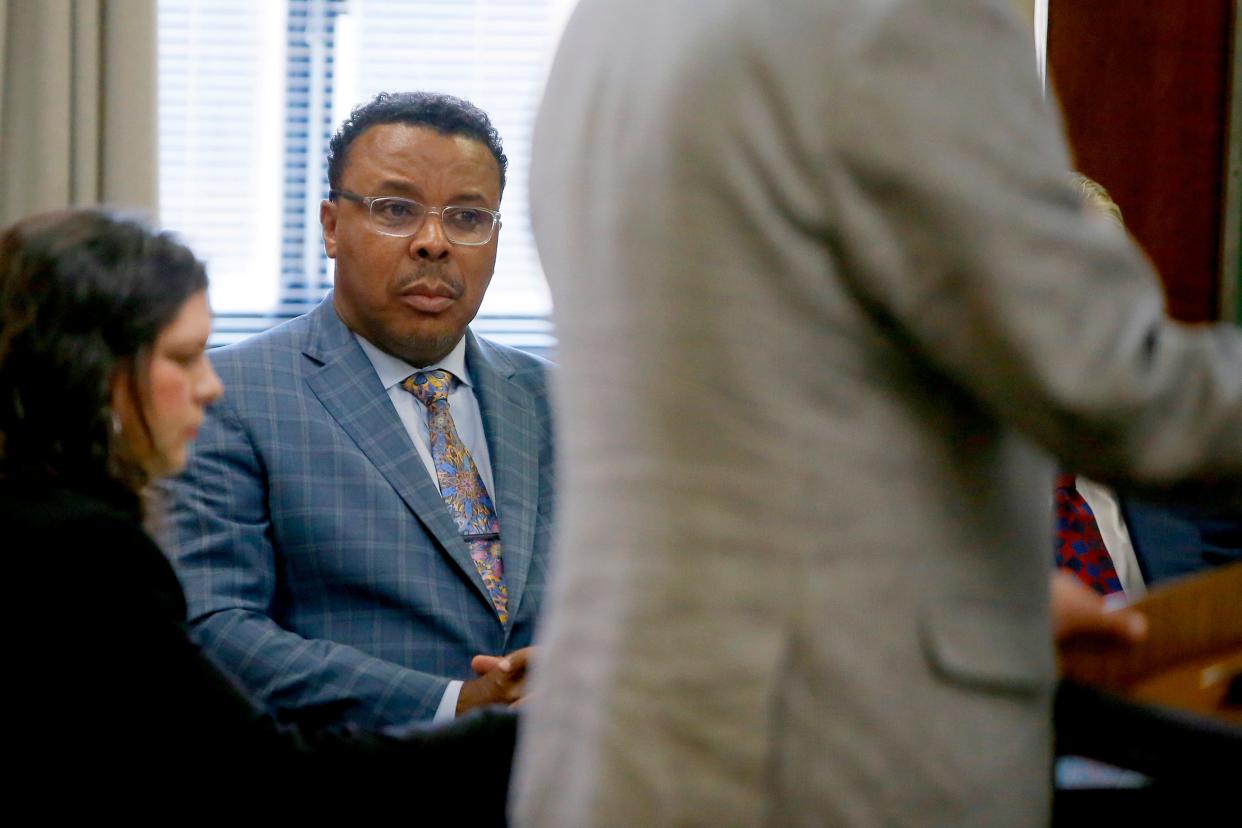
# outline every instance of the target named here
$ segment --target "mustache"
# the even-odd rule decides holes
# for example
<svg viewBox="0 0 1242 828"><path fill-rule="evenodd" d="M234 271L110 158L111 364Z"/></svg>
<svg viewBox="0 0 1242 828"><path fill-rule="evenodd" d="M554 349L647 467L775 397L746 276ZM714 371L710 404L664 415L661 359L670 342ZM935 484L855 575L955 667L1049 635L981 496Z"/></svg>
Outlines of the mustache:
<svg viewBox="0 0 1242 828"><path fill-rule="evenodd" d="M402 278L397 285L397 292L401 294L412 292L447 293L453 298L459 298L464 293L465 287L463 282L445 273L438 268L433 266L419 268L410 276Z"/></svg>

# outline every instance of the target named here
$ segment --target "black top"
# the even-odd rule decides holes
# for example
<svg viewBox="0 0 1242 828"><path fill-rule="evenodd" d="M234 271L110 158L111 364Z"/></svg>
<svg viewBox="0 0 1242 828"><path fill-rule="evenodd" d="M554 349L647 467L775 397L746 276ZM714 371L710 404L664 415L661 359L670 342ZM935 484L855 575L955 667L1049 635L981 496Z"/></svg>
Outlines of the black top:
<svg viewBox="0 0 1242 828"><path fill-rule="evenodd" d="M467 814L469 824L501 824L514 739L514 717L506 712L491 712L439 728L415 731L396 739L340 728L315 730L278 723L261 711L188 639L184 626L186 608L182 588L164 555L135 521L96 498L68 490L0 481L0 534L11 573L5 636L11 654L5 676L17 740L4 739L7 755L19 759L19 770L6 772L9 791L42 799L53 809L86 805L64 793L85 788L105 792L117 804L150 801L152 791L188 796L187 803L251 802L258 796L278 806L352 802L367 813L387 803L414 817L450 812Z"/></svg>

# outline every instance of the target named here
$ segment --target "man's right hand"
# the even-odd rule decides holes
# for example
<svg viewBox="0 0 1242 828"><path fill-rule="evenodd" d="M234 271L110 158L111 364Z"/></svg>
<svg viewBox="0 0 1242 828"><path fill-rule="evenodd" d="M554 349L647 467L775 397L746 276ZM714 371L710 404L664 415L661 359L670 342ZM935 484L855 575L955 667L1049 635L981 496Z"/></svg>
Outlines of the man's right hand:
<svg viewBox="0 0 1242 828"><path fill-rule="evenodd" d="M1105 600L1071 574L1062 570L1054 570L1051 582L1051 604L1054 641L1058 646L1084 638L1112 641L1121 647L1141 643L1147 635L1147 619L1139 612L1129 607L1108 611Z"/></svg>
<svg viewBox="0 0 1242 828"><path fill-rule="evenodd" d="M479 674L478 678L465 681L460 689L456 711L459 716L475 708L497 704L509 706L521 700L525 694L526 680L533 648L525 647L502 657L479 655L472 660L472 668Z"/></svg>

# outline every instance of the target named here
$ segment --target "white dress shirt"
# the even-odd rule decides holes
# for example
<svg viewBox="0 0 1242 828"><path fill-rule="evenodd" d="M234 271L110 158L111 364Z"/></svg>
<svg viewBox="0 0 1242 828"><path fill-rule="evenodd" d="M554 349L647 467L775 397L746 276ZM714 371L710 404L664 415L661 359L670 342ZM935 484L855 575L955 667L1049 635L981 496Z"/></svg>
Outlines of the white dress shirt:
<svg viewBox="0 0 1242 828"><path fill-rule="evenodd" d="M1105 547L1112 561L1127 600L1133 600L1145 595L1146 590L1133 546L1115 494L1108 487L1077 475L1076 487L1090 508L1096 520Z"/></svg>
<svg viewBox="0 0 1242 828"><path fill-rule="evenodd" d="M448 401L455 428L472 457L487 490L496 499L489 453L478 403L465 362L465 338L461 339L450 353L441 360L428 366L415 367L381 350L355 332L355 337L369 359L395 408L432 481L439 485L431 453L427 407L413 395L402 388L401 383L413 373L441 369L452 373L458 380L449 394ZM433 720L443 722L454 718L462 680L452 680L446 689Z"/></svg>

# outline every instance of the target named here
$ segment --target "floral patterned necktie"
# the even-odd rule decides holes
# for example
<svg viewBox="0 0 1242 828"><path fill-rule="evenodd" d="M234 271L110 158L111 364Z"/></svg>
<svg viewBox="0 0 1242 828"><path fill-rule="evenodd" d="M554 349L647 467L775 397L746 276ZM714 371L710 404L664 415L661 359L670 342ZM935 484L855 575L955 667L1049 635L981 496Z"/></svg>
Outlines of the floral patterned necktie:
<svg viewBox="0 0 1242 828"><path fill-rule="evenodd" d="M502 624L508 620L508 597L503 578L502 548L499 524L491 498L469 452L457 433L449 408L448 396L455 380L452 374L442 369L428 372L417 372L402 382L402 387L427 406L431 454L441 494L470 550L471 557L483 581Z"/></svg>
<svg viewBox="0 0 1242 828"><path fill-rule="evenodd" d="M1105 545L1092 510L1076 487L1075 476L1063 474L1057 477L1055 496L1056 528L1056 565L1072 572L1082 581L1098 593L1105 595L1123 590L1119 578Z"/></svg>

